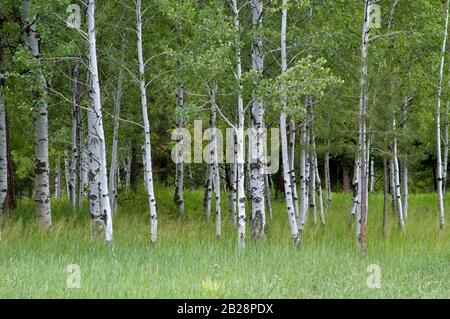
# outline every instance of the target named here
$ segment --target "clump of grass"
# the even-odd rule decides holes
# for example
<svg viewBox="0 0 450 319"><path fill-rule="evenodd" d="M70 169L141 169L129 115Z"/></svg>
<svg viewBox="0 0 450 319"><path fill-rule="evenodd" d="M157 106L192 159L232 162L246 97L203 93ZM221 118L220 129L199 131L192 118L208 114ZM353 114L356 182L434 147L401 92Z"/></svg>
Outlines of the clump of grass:
<svg viewBox="0 0 450 319"><path fill-rule="evenodd" d="M419 194L410 196L410 209L405 232L401 233L398 229L395 215L389 211L389 231L385 239L381 234L382 212L382 194L370 195L367 237L368 253L363 258L357 248L355 231L348 229L348 208L351 196L333 193L333 207L327 212L325 228L312 224L309 217L300 252L293 249L289 232L284 201L274 201L274 220L268 220L268 239L264 242L256 242L248 239L246 249L242 251L237 250L237 231L229 222L226 195L223 201L223 237L217 240L214 233L214 224L205 222L202 217L202 190L186 192L186 217L178 218L172 199L172 189L157 187L159 223L159 238L156 246L149 246L149 218L147 198L143 192L122 195L119 201L120 205L114 221L114 243L108 246L101 240L92 240L89 235L89 217L86 209L74 212L65 200L53 203L54 226L47 232L39 231L34 222L33 201L21 200L17 209L3 223L0 244L0 298L81 298L255 298L392 298L401 297L450 298L450 246L449 231L440 232L434 194ZM368 289L367 280L371 274L367 271L370 264L378 264L381 270L381 289ZM80 288L69 288L66 283L70 275L66 267L71 264L80 265Z"/></svg>

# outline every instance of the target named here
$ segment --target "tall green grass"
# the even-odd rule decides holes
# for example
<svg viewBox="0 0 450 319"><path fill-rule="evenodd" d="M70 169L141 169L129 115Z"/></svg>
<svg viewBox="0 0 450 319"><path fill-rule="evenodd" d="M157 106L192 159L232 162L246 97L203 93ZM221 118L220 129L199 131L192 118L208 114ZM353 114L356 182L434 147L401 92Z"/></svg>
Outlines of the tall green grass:
<svg viewBox="0 0 450 319"><path fill-rule="evenodd" d="M120 206L114 221L114 243L107 245L100 239L90 239L88 210L73 212L66 201L53 202L53 228L47 232L39 231L34 222L33 202L25 200L19 201L19 206L3 224L0 243L0 298L178 298L377 298L418 297L423 298L450 297L450 236L448 231L439 231L435 194L419 194L410 196L410 210L404 234L399 232L395 216L389 211L389 231L386 238L381 237L383 199L381 194L370 195L367 237L368 254L362 258L356 243L355 230L348 230L348 209L351 198L346 194L333 194L332 208L327 212L325 228L312 224L310 217L304 233L301 252L294 250L291 243L284 201L273 202L274 209L273 220L268 220L268 240L255 242L248 238L245 251L237 251L237 230L229 224L227 194L223 194L223 237L215 238L213 222L207 223L202 218L202 194L200 190L186 193L186 218L178 218L171 188L157 187L159 223L159 235L157 246L149 246L149 218L147 198L141 191L136 194L123 194L119 199ZM66 282L68 275L65 268L70 264L78 264L81 270L81 287L77 289L68 288ZM372 263L381 267L381 289L368 289L367 280L371 273L366 270Z"/></svg>

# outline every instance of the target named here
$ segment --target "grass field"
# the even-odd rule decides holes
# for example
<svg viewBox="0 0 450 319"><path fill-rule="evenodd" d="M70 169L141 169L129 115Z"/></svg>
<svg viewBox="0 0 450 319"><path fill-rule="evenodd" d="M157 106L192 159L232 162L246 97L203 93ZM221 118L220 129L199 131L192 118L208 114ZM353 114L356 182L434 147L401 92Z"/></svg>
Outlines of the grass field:
<svg viewBox="0 0 450 319"><path fill-rule="evenodd" d="M333 194L333 206L327 213L327 223L325 228L309 223L305 232L301 252L292 249L284 202L274 202L274 219L268 222L268 240L264 242L247 241L246 251L237 251L236 231L228 222L228 210L225 202L223 209L223 238L214 238L214 225L202 221L202 191L188 192L185 197L187 218L177 219L171 189L159 187L157 192L159 221L159 241L155 247L149 247L149 227L148 206L145 195L124 195L118 200L121 204L114 222L114 243L108 246L101 240L90 240L88 215L87 211L72 213L66 201L55 202L53 207L54 227L47 233L40 232L33 223L33 202L21 201L17 210L5 223L2 229L0 244L0 298L250 298L396 298L401 297L450 298L450 232L439 232L435 194L419 194L410 196L410 209L405 232L399 233L395 217L389 211L389 234L384 240L381 235L382 209L382 194L370 196L367 237L369 251L366 257L361 256L356 244L355 231L347 228L347 213L350 200L349 195ZM69 264L78 264L81 271L80 289L69 289L66 284L69 274L66 270ZM371 273L367 271L370 264L378 264L381 269L381 289L369 289L366 283Z"/></svg>

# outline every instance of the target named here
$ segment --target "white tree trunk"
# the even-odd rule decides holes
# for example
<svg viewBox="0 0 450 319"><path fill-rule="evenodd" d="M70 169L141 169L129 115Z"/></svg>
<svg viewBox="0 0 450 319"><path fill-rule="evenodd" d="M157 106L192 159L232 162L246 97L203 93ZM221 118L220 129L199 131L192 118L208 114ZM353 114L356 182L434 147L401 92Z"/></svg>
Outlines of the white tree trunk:
<svg viewBox="0 0 450 319"><path fill-rule="evenodd" d="M8 157L7 152L8 148L7 141L6 112L5 103L3 92L1 91L3 86L1 82L0 84L0 216L4 211L4 207L6 199L8 192ZM0 82L2 81L3 74L0 74ZM2 62L1 56L0 58L0 62Z"/></svg>
<svg viewBox="0 0 450 319"><path fill-rule="evenodd" d="M404 228L404 222L402 205L401 196L401 189L400 174L398 157L398 153L397 140L395 135L396 133L396 123L395 116L394 114L392 123L394 132L393 144L392 146L393 152L394 174L395 195L396 205L397 210L400 229L403 230Z"/></svg>
<svg viewBox="0 0 450 319"><path fill-rule="evenodd" d="M145 72L145 68L143 55L142 38L142 23L141 0L136 0L136 8L137 28L136 32L137 36L137 45L139 69L139 83L141 99L141 104L143 116L145 142L144 146L145 154L146 189L149 200L151 225L151 243L155 243L157 239L157 221L156 200L154 194L152 167L151 149L150 128L148 117Z"/></svg>
<svg viewBox="0 0 450 319"><path fill-rule="evenodd" d="M310 129L309 142L310 147L309 152L309 161L310 165L309 172L309 205L311 210L313 222L315 226L317 223L317 214L316 199L315 195L316 191L316 168L314 156L315 156L314 152L315 138L312 127L313 123L311 119ZM312 115L311 118L312 120Z"/></svg>
<svg viewBox="0 0 450 319"><path fill-rule="evenodd" d="M367 89L367 79L368 69L367 64L368 44L370 28L370 16L372 0L365 0L364 13L364 20L362 32L361 55L360 86L359 117L359 131L358 156L360 159L360 168L358 188L360 193L357 223L357 236L363 255L366 251L366 226L367 204L366 199L368 195L367 188L367 161L366 124L366 109L368 100Z"/></svg>
<svg viewBox="0 0 450 319"><path fill-rule="evenodd" d="M35 193L36 215L37 221L43 228L48 228L52 225L50 195L50 183L49 174L50 174L48 150L48 113L47 90L47 84L40 63L39 40L39 36L36 30L36 21L32 22L30 15L30 0L23 0L22 5L23 15L25 19L23 23L24 37L24 42L30 51L32 56L37 62L39 66L36 72L36 85L37 89L33 91L34 109L35 149L35 159L34 163L35 175Z"/></svg>
<svg viewBox="0 0 450 319"><path fill-rule="evenodd" d="M318 198L319 204L319 214L321 225L325 226L325 217L323 201L322 187L321 180L318 167L318 163L315 139L313 139L312 149L312 153L314 165L315 182L316 184Z"/></svg>
<svg viewBox="0 0 450 319"><path fill-rule="evenodd" d="M263 139L264 133L264 116L265 108L263 100L254 91L253 96L253 101L251 107L251 113L250 156L251 160L250 165L250 195L252 203L252 237L257 238L266 238L265 227L265 206L264 193L265 189L264 184L265 165L264 160L264 143ZM263 6L263 0L251 0L252 14L253 37L252 50L252 70L258 74L258 79L261 79L262 75L264 59L264 54L262 50L263 40L260 29L262 24Z"/></svg>
<svg viewBox="0 0 450 319"><path fill-rule="evenodd" d="M125 185L126 191L128 191L130 187L131 182L131 178L132 160L132 148L130 145L128 155L126 159L125 166L126 173L125 180Z"/></svg>
<svg viewBox="0 0 450 319"><path fill-rule="evenodd" d="M294 195L295 185L293 187L292 183L295 182L295 174L293 177L292 175L294 164L294 152L295 136L293 135L295 131L294 123L292 120L290 124L291 132L291 136L290 144L291 155L289 158L288 150L286 114L283 109L280 115L280 126L283 175L285 193L288 218L292 238L295 247L300 248L300 241L299 228L297 224L297 218L299 214L298 209L298 200L297 203L297 209L295 208L296 192ZM287 0L283 0L282 7L281 34L281 73L286 72L287 68L287 41L286 37L287 21ZM281 103L283 108L287 108L287 97L283 95ZM267 193L271 190L267 189Z"/></svg>
<svg viewBox="0 0 450 319"><path fill-rule="evenodd" d="M449 105L449 101L446 101L445 105L444 120L444 148L443 163L442 167L443 171L442 176L443 174L443 196L445 196L447 180L448 170L448 166L449 144L449 119L448 114L450 109Z"/></svg>
<svg viewBox="0 0 450 319"><path fill-rule="evenodd" d="M354 169L352 187L353 192L352 197L352 204L350 210L350 225L352 225L355 217L356 216L359 205L359 185L360 163L359 158L357 155L355 156Z"/></svg>
<svg viewBox="0 0 450 319"><path fill-rule="evenodd" d="M79 78L79 63L77 60L72 70L72 119L71 146L71 158L69 172L69 180L68 184L69 190L69 200L73 208L77 208L77 168L79 164L79 140L78 142L79 134L79 126L78 128L79 116L78 114L79 110L80 99L79 84L78 86Z"/></svg>
<svg viewBox="0 0 450 319"><path fill-rule="evenodd" d="M408 216L408 170L407 157L405 153L401 161L401 179L402 187L401 191L402 197L402 204L403 216L406 220ZM407 117L407 106L408 98L403 96L402 111L402 125L401 123L403 133L405 134ZM446 164L443 168L445 169ZM447 132L448 134L448 129ZM444 187L445 189L445 184Z"/></svg>
<svg viewBox="0 0 450 319"><path fill-rule="evenodd" d="M443 71L445 62L446 48L447 36L448 32L449 16L449 8L450 0L446 0L446 7L444 31L442 46L440 63L438 73L439 85L438 83L437 96L436 119L436 141L437 163L437 188L438 202L440 225L441 229L443 229L445 223L444 214L443 186L442 158L441 151L441 129L440 124L441 102L442 91L443 81Z"/></svg>
<svg viewBox="0 0 450 319"><path fill-rule="evenodd" d="M332 198L331 193L331 187L330 168L329 159L330 157L328 151L325 155L324 169L325 173L325 177L326 195L326 207L329 208L331 207Z"/></svg>
<svg viewBox="0 0 450 319"><path fill-rule="evenodd" d="M123 94L123 66L125 58L124 48L124 44L122 44L121 63L119 67L119 71L117 81L117 85L113 101L114 103L114 114L113 133L113 137L111 155L111 159L109 177L109 181L110 203L112 211L112 216L114 216L117 210L117 201L118 197L117 186L117 179L119 167L118 156L119 133L120 121L121 101Z"/></svg>
<svg viewBox="0 0 450 319"><path fill-rule="evenodd" d="M178 212L182 217L184 214L184 170L183 155L184 151L183 144L183 120L179 119L177 122L177 132L176 151L177 157L176 170L175 187L174 200L178 208ZM184 90L182 86L178 86L176 94L176 104L177 108L182 109L184 105Z"/></svg>
<svg viewBox="0 0 450 319"><path fill-rule="evenodd" d="M69 203L71 199L70 194L70 171L68 155L67 151L65 149L64 154L64 172L65 184L66 194L69 201Z"/></svg>
<svg viewBox="0 0 450 319"><path fill-rule="evenodd" d="M84 138L83 115L83 109L79 107L78 118L79 116L78 123L78 140L79 158L78 173L79 179L77 197L77 208L80 209L82 208L84 198L86 197L86 188L88 181L87 175L88 169L87 151L84 142Z"/></svg>
<svg viewBox="0 0 450 319"><path fill-rule="evenodd" d="M61 198L61 168L60 157L58 157L56 166L55 179L55 192L54 190L55 195L55 199L58 200Z"/></svg>
<svg viewBox="0 0 450 319"><path fill-rule="evenodd" d="M207 221L209 221L211 216L212 195L213 181L212 173L211 169L211 165L207 164L206 175L206 180L205 184L203 210L204 208L204 215Z"/></svg>
<svg viewBox="0 0 450 319"><path fill-rule="evenodd" d="M300 215L299 214L299 207L297 190L295 170L295 147L296 135L295 122L291 119L289 126L290 135L289 136L289 153L290 175L290 183L292 190L292 194L295 213L296 216ZM286 60L284 63L286 64Z"/></svg>
<svg viewBox="0 0 450 319"><path fill-rule="evenodd" d="M220 181L220 177L218 161L217 132L216 126L217 110L216 97L217 89L217 85L213 84L209 91L209 95L211 104L211 118L210 127L211 131L210 142L211 147L210 152L211 160L211 177L214 181L213 184L215 196L215 216L216 236L219 237L221 236L221 200Z"/></svg>
<svg viewBox="0 0 450 319"><path fill-rule="evenodd" d="M95 145L91 158L91 162L96 164L91 167L90 174L98 175L98 189L97 200L100 204L101 211L99 211L99 215L104 219L105 227L105 237L107 242L112 241L113 237L112 219L109 194L108 189L108 182L106 156L106 143L104 134L99 77L97 62L96 37L95 20L95 0L88 0L87 14L88 26L89 62L89 67L90 81L91 85L89 94L90 102L88 121L91 120L89 123L90 139L90 145ZM94 166L96 170L93 170Z"/></svg>
<svg viewBox="0 0 450 319"><path fill-rule="evenodd" d="M240 23L239 16L240 10L237 4L237 0L232 0L232 5L233 17L235 36L234 47L236 63L236 69L235 76L238 87L237 102L238 124L236 132L237 140L237 182L238 212L238 245L242 250L245 246L245 229L246 223L245 201L246 201L245 194L244 149L244 121L245 117L242 93L243 90L241 80L242 72L240 42Z"/></svg>
<svg viewBox="0 0 450 319"><path fill-rule="evenodd" d="M304 229L308 207L307 181L307 173L306 169L307 163L306 157L307 147L307 126L306 121L301 124L301 137L300 135L301 140L300 159L300 192L301 190L300 205L301 203L298 219L298 226L300 231L303 231ZM306 97L305 99L305 103L308 103Z"/></svg>
<svg viewBox="0 0 450 319"><path fill-rule="evenodd" d="M374 164L374 160L372 157L370 160L370 193L374 193L375 175L375 170L374 172L375 167Z"/></svg>
<svg viewBox="0 0 450 319"><path fill-rule="evenodd" d="M237 194L237 169L238 171L237 162L237 138L236 133L233 129L233 154L232 163L230 163L230 190L229 194L230 216L231 224L236 225L237 220L236 216Z"/></svg>

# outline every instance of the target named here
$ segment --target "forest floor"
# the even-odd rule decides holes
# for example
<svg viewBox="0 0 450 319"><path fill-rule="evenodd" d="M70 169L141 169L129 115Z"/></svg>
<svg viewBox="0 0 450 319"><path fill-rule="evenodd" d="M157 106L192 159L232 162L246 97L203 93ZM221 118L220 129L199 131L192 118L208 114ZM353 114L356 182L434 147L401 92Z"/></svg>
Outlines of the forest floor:
<svg viewBox="0 0 450 319"><path fill-rule="evenodd" d="M274 202L273 221L268 220L267 241L258 243L248 239L245 251L238 251L236 229L228 224L227 194L223 194L223 236L219 240L214 236L214 224L202 221L202 190L185 193L186 218L178 219L172 199L172 189L159 187L157 192L159 221L158 244L152 248L149 244L149 216L146 196L141 191L136 194L124 194L119 198L120 206L114 221L114 243L106 245L102 239L94 240L89 237L89 222L87 210L73 213L66 201L53 202L53 228L47 233L40 232L34 224L33 202L22 199L18 208L3 225L0 240L0 298L383 298L415 297L430 298L450 298L450 230L439 231L435 194L418 194L410 196L410 208L405 232L401 234L389 204L389 232L384 240L381 235L383 194L370 195L367 237L368 253L363 258L356 244L355 230L348 230L348 211L350 195L334 194L332 207L327 213L326 226L312 225L310 216L304 233L301 252L293 249L289 232L285 206L281 199ZM381 271L380 288L374 288L369 283L376 283L377 269ZM77 285L77 266L80 270L79 288L69 288Z"/></svg>

